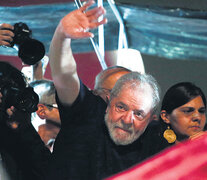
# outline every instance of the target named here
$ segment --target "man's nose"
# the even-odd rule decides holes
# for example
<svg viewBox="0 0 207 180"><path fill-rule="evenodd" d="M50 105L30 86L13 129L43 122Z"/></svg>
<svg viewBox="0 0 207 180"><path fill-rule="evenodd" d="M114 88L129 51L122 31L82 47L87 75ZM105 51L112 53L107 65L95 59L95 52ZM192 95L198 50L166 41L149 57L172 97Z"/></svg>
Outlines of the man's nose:
<svg viewBox="0 0 207 180"><path fill-rule="evenodd" d="M133 111L127 111L124 117L123 118L123 122L126 124L132 124L134 120L134 115Z"/></svg>

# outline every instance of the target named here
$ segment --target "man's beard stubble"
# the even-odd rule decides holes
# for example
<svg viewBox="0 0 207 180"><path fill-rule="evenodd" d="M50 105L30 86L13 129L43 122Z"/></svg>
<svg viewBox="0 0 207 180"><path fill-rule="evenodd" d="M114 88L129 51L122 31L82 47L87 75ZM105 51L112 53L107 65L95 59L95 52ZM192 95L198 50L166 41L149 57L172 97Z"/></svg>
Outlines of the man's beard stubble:
<svg viewBox="0 0 207 180"><path fill-rule="evenodd" d="M128 145L132 143L140 137L139 133L135 133L135 131L133 127L133 125L129 127L125 127L129 125L125 125L119 121L117 122L112 122L111 118L110 120L109 118L109 114L110 113L106 112L105 117L105 123L108 129L109 134L111 138L116 145ZM121 134L116 133L116 128L119 127L129 132L127 133L129 134Z"/></svg>

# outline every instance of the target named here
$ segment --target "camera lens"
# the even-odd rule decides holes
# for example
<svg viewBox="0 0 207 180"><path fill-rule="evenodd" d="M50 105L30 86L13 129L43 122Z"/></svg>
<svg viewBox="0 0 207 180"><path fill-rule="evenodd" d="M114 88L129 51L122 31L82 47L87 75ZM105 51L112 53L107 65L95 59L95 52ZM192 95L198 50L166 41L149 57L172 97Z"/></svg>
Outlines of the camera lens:
<svg viewBox="0 0 207 180"><path fill-rule="evenodd" d="M36 64L39 61L43 58L45 54L45 50L44 46L41 42L34 39L29 39L20 44L19 48L18 55L22 60L25 64L32 65Z"/></svg>
<svg viewBox="0 0 207 180"><path fill-rule="evenodd" d="M43 44L39 41L31 38L32 34L32 32L29 28L25 23L20 22L15 24L14 25L14 29L13 31L15 35L11 44L11 46L15 46L16 47L18 51L18 55L25 64L29 65L33 65L35 64L43 58L45 54L45 48Z"/></svg>

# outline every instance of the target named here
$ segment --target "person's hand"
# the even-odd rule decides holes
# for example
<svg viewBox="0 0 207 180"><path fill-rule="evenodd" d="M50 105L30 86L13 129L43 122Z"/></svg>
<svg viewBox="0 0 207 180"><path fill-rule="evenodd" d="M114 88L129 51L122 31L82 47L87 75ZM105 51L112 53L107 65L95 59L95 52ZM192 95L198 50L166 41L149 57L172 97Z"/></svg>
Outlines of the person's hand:
<svg viewBox="0 0 207 180"><path fill-rule="evenodd" d="M9 24L3 23L4 24L0 24L0 46L6 46L10 47L12 45L10 44L13 40L14 34L12 31L14 28L13 26Z"/></svg>
<svg viewBox="0 0 207 180"><path fill-rule="evenodd" d="M6 110L6 112L9 117L12 116L15 110L15 108L16 107L12 106ZM0 93L0 103L1 105L2 101L3 96L1 92Z"/></svg>
<svg viewBox="0 0 207 180"><path fill-rule="evenodd" d="M71 38L75 39L92 37L94 36L93 33L89 32L90 28L91 29L97 28L100 25L107 23L107 19L105 18L99 22L98 19L101 16L105 14L105 9L102 7L96 7L90 10L86 10L95 2L93 0L89 0L88 2L79 9L73 11L64 17L61 21L59 25L60 30L62 31L66 38Z"/></svg>
<svg viewBox="0 0 207 180"><path fill-rule="evenodd" d="M6 112L9 118L10 117L11 118L8 122L7 120L7 124L10 128L14 129L17 129L19 125L19 122L18 122L14 120L12 120L13 114L14 116L14 113L16 110L14 106L12 106L6 110Z"/></svg>
<svg viewBox="0 0 207 180"><path fill-rule="evenodd" d="M17 129L19 124L19 122L12 120L12 118L16 110L14 106L9 107L11 108L6 109L6 116L3 117L6 117L6 122L9 127L13 129ZM2 103L2 98L3 96L1 92L0 93L0 103Z"/></svg>

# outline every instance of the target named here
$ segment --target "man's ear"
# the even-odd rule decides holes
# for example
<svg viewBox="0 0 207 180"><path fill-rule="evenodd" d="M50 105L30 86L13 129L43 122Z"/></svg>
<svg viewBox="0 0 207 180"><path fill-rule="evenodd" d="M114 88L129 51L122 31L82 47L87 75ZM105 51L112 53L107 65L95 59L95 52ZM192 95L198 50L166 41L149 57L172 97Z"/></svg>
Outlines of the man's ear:
<svg viewBox="0 0 207 180"><path fill-rule="evenodd" d="M163 110L160 112L160 116L165 123L170 124L169 116L166 111L167 110Z"/></svg>
<svg viewBox="0 0 207 180"><path fill-rule="evenodd" d="M108 93L106 96L106 102L108 106L109 103L110 95Z"/></svg>
<svg viewBox="0 0 207 180"><path fill-rule="evenodd" d="M47 116L46 112L47 108L46 106L42 104L39 104L37 105L38 109L36 112L38 116L42 119L46 119L46 114Z"/></svg>
<svg viewBox="0 0 207 180"><path fill-rule="evenodd" d="M109 109L109 105L107 105L107 109L106 107L105 113L107 113Z"/></svg>

